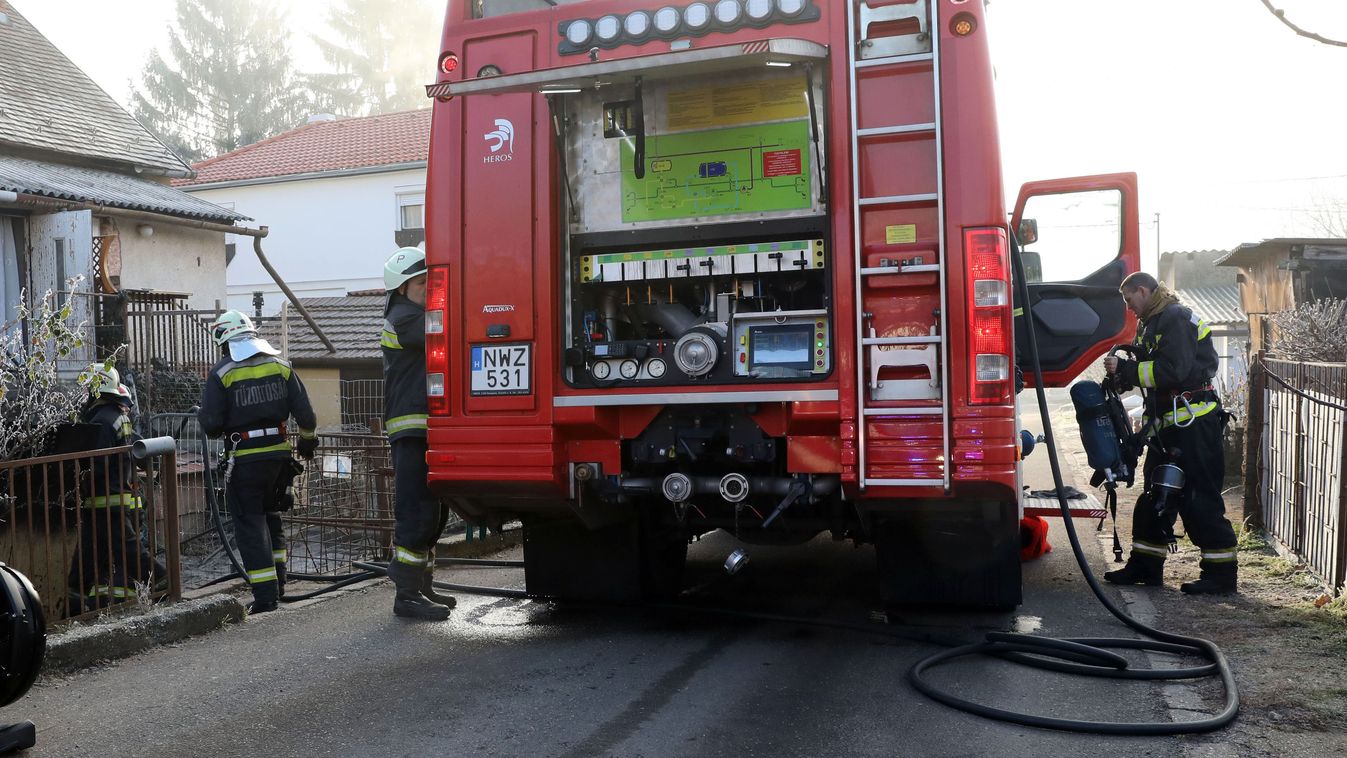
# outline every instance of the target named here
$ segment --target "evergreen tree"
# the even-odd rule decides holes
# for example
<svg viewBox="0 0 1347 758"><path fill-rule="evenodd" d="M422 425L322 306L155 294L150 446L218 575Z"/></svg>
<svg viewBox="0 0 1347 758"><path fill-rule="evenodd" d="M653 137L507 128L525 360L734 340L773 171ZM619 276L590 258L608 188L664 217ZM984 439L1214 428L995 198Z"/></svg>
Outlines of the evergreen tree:
<svg viewBox="0 0 1347 758"><path fill-rule="evenodd" d="M177 0L176 25L171 26L167 56L155 49L144 70L141 87L133 94L135 116L184 158L195 161L248 145L300 124L309 104L294 72L288 46L289 31L282 14L263 0Z"/></svg>
<svg viewBox="0 0 1347 758"><path fill-rule="evenodd" d="M430 0L343 0L328 10L327 24L335 38L313 37L332 72L311 74L308 78L318 108L342 115L357 116L428 107L423 85L433 81L438 52L442 18Z"/></svg>

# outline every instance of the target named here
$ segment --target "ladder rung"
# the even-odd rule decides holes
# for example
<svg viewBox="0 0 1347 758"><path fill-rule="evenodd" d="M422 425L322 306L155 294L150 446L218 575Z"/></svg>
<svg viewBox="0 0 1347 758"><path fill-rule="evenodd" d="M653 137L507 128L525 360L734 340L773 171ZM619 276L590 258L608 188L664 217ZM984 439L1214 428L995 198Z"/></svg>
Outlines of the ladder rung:
<svg viewBox="0 0 1347 758"><path fill-rule="evenodd" d="M928 123L920 123L859 129L856 133L858 137L864 137L923 132L933 132L936 127L934 122Z"/></svg>
<svg viewBox="0 0 1347 758"><path fill-rule="evenodd" d="M944 487L944 482L943 478L927 479L873 479L867 478L862 481L863 486L924 487Z"/></svg>
<svg viewBox="0 0 1347 758"><path fill-rule="evenodd" d="M924 345L943 344L943 339L939 336L926 336L922 337L868 337L862 338L862 345L868 346L875 345L881 346L890 345Z"/></svg>
<svg viewBox="0 0 1347 758"><path fill-rule="evenodd" d="M869 59L864 59L855 61L855 68L864 68L876 66L895 65L904 63L933 60L933 53L915 53L917 54L900 55Z"/></svg>
<svg viewBox="0 0 1347 758"><path fill-rule="evenodd" d="M921 264L923 265L876 267L870 267L862 268L860 273L863 276L922 273L940 272L942 266L938 264Z"/></svg>
<svg viewBox="0 0 1347 758"><path fill-rule="evenodd" d="M868 416L887 416L910 415L941 415L943 411L941 407L919 406L913 407L868 407L863 410L863 415Z"/></svg>
<svg viewBox="0 0 1347 758"><path fill-rule="evenodd" d="M923 193L919 194L886 196L863 198L859 198L859 205L863 206L882 205L894 205L910 203L927 202L936 201L939 196L935 193Z"/></svg>

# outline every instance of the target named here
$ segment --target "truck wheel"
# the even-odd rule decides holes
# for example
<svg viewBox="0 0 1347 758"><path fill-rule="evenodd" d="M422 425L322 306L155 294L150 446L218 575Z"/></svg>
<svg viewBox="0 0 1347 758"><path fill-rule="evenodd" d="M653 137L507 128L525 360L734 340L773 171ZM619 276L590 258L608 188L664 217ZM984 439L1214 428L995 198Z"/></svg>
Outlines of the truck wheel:
<svg viewBox="0 0 1347 758"><path fill-rule="evenodd" d="M876 517L875 539L881 597L885 605L932 605L1001 610L1011 610L1022 601L1017 510L1015 503L988 503L930 506L917 511L899 512Z"/></svg>

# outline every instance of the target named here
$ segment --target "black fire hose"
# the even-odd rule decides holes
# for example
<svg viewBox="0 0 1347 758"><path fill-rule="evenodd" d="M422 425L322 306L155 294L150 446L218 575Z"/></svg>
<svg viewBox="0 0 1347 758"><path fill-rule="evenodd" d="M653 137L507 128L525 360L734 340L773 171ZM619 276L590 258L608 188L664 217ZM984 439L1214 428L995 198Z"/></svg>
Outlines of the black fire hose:
<svg viewBox="0 0 1347 758"><path fill-rule="evenodd" d="M432 584L435 588L477 595L526 599L530 597L526 590L521 590L509 588L498 588L433 581ZM386 563L366 562L353 562L353 566L375 572L380 575L386 575L388 567ZM468 559L448 559L456 562ZM437 558L436 564L441 563Z"/></svg>
<svg viewBox="0 0 1347 758"><path fill-rule="evenodd" d="M1173 735L1209 732L1228 725L1237 715L1239 704L1236 682L1227 660L1218 647L1208 640L1165 632L1143 624L1119 609L1105 594L1094 575L1082 549L1063 492L1063 483L1046 399L1030 299L1018 242L1012 231L1011 238L1012 266L1026 320L1026 332L1047 449L1062 516L1077 564L1099 602L1121 622L1156 642L1123 638L1095 638L1062 640L1024 635L989 634L986 640L941 652L916 663L908 673L909 682L920 692L949 706L984 717L1029 726L1079 732L1119 735ZM925 681L925 671L949 660L975 654L986 654L1011 659L1023 664L1068 673L1127 679L1188 679L1219 674L1226 693L1223 711L1209 718L1180 722L1098 722L1031 715L989 706L952 695ZM1101 648L1128 648L1198 656L1211 662L1207 666L1131 671L1126 660Z"/></svg>

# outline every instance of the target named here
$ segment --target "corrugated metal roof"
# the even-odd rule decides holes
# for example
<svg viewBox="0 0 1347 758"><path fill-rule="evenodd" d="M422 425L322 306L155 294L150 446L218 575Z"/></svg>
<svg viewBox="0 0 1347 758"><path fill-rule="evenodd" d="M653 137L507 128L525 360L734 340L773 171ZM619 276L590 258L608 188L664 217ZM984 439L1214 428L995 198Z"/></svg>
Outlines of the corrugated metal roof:
<svg viewBox="0 0 1347 758"><path fill-rule="evenodd" d="M0 143L146 167L179 176L189 175L190 167L150 133L16 11L8 0L0 0L0 11L9 17L8 23L0 25Z"/></svg>
<svg viewBox="0 0 1347 758"><path fill-rule="evenodd" d="M372 116L311 123L219 156L194 164L195 178L174 181L175 186L186 187L388 166L397 166L426 162L428 155L431 120L431 108Z"/></svg>
<svg viewBox="0 0 1347 758"><path fill-rule="evenodd" d="M1238 325L1247 324L1247 317L1241 306L1238 285L1231 286L1181 289L1175 290L1181 302L1211 325Z"/></svg>
<svg viewBox="0 0 1347 758"><path fill-rule="evenodd" d="M383 320L385 296L381 295L361 296L302 298L301 302L337 349L337 353L331 354L298 312L291 310L287 316L288 340L281 340L281 321L275 317L262 326L261 334L279 349L284 341L290 361L313 362L379 361L382 357L379 339L379 333Z"/></svg>
<svg viewBox="0 0 1347 758"><path fill-rule="evenodd" d="M163 184L113 172L0 155L0 189L59 199L229 223L249 218L240 214Z"/></svg>

